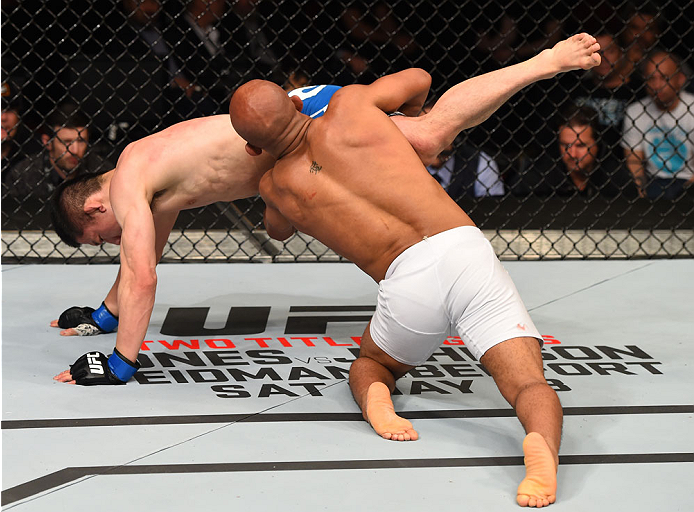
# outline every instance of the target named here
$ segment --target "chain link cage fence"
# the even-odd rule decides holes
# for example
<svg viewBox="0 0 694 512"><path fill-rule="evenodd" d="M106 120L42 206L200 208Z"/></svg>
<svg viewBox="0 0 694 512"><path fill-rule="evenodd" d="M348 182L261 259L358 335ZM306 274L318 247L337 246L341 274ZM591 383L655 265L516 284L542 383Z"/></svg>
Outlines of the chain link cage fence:
<svg viewBox="0 0 694 512"><path fill-rule="evenodd" d="M414 66L426 69L433 77L431 100L467 78L527 59L571 34L586 31L600 38L603 64L591 71L570 73L536 83L517 94L484 123L461 134L430 171L487 235L501 259L691 257L694 253L694 186L694 97L689 79L694 41L694 15L691 1L660 0L656 3L595 0L484 1L351 0L134 0L110 1L82 0L2 1L2 262L87 263L119 261L118 246L70 248L57 239L47 214L49 193L68 175L111 169L126 144L188 118L227 112L229 96L238 85L252 78L266 78L289 88L300 85L369 83L381 75ZM314 239L299 233L283 244L269 239L262 226L263 200L254 198L229 203L216 203L180 214L162 261L340 261L340 257ZM658 64L652 66L654 50L659 51Z"/></svg>

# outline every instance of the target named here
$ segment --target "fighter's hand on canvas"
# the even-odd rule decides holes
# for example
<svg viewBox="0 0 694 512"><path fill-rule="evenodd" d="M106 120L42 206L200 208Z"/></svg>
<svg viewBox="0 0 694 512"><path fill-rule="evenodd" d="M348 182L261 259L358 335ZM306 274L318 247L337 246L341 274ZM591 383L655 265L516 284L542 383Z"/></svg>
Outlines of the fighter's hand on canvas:
<svg viewBox="0 0 694 512"><path fill-rule="evenodd" d="M63 336L90 336L112 332L118 327L118 318L111 313L103 302L100 307L95 310L89 306L81 307L75 306L67 309L60 315L59 319L51 322L51 327L58 327L63 329L60 334Z"/></svg>
<svg viewBox="0 0 694 512"><path fill-rule="evenodd" d="M125 384L136 372L140 366L138 362L133 363L126 358L115 348L113 354L107 356L100 352L89 352L78 358L70 368L55 376L54 380L71 384L88 385L116 385Z"/></svg>

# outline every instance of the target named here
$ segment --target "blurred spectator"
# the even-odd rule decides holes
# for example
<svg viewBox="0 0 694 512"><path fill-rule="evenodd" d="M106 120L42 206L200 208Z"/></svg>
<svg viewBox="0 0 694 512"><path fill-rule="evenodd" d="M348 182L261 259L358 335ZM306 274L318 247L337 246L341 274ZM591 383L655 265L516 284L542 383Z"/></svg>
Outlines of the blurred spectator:
<svg viewBox="0 0 694 512"><path fill-rule="evenodd" d="M499 172L499 167L492 157L485 152L461 141L461 136L439 154L434 162L426 168L454 200L458 200L464 197L471 198L490 196L502 196L505 192L504 185ZM435 102L431 98L422 109L420 115L428 113Z"/></svg>
<svg viewBox="0 0 694 512"><path fill-rule="evenodd" d="M473 51L481 71L490 71L523 61L554 45L564 37L562 20L565 16L563 4L558 3L550 4L512 1L504 3L487 3L473 22L480 37ZM472 133L470 137L490 148L493 143L505 156L525 151L539 139L551 137L551 129L545 126L545 120L551 116L556 108L556 99L547 100L549 91L558 91L557 83L540 82L527 87L512 100L501 106L496 114Z"/></svg>
<svg viewBox="0 0 694 512"><path fill-rule="evenodd" d="M490 5L478 18L477 23L483 23L490 20L493 25L484 28L479 37L476 49L486 56L491 56L492 60L490 63L488 57L482 57L482 64L486 67L490 66L494 69L527 59L539 53L544 49L552 47L563 38L562 25L560 20L563 16L555 11L560 7L556 5L549 9L544 5L536 4L530 5L520 2L507 2L506 4Z"/></svg>
<svg viewBox="0 0 694 512"><path fill-rule="evenodd" d="M14 85L7 81L2 83L2 102L1 127L1 144L2 166L2 173L3 175L20 159L19 146L17 137L20 126L20 114L21 110L18 103L14 89Z"/></svg>
<svg viewBox="0 0 694 512"><path fill-rule="evenodd" d="M412 35L404 28L403 24L393 12L393 7L386 2L380 1L373 3L358 1L350 1L345 9L341 7L339 18L347 39L347 44L342 46L337 52L337 56L349 66L359 81L372 80L383 74L410 67L419 50Z"/></svg>
<svg viewBox="0 0 694 512"><path fill-rule="evenodd" d="M281 74L278 78L274 73L269 77L280 85L294 69L299 68L309 76L312 83L329 83L337 85L347 85L355 83L355 74L347 64L338 57L339 50L347 46L345 30L340 20L345 8L343 3L335 2L323 2L319 0L302 0L300 10L295 2L272 2L252 0L245 0L244 4L253 4L253 23L257 25L269 36L257 33L252 35L263 40L270 39L272 43L269 48L280 63ZM233 4L234 14L246 21L243 4L239 2ZM260 70L263 78L269 76Z"/></svg>
<svg viewBox="0 0 694 512"><path fill-rule="evenodd" d="M307 86L309 83L309 78L307 74L299 68L295 68L294 70L290 72L284 82L283 87L285 91L289 92L295 89L301 88Z"/></svg>
<svg viewBox="0 0 694 512"><path fill-rule="evenodd" d="M622 15L627 24L620 35L621 44L625 51L625 66L624 73L628 75L637 71L643 60L657 45L660 35L660 9L651 4L643 4L637 7L628 4Z"/></svg>
<svg viewBox="0 0 694 512"><path fill-rule="evenodd" d="M121 25L117 34L118 38L130 54L137 56L151 52L163 64L171 79L171 85L179 88L189 97L194 93L194 87L189 78L180 72L180 65L172 55L172 50L166 41L163 34L164 29L161 22L162 6L160 0L122 0L123 8L127 18L127 23Z"/></svg>
<svg viewBox="0 0 694 512"><path fill-rule="evenodd" d="M257 13L257 5L260 0L237 0L231 3L233 11L239 18L239 25L244 34L239 34L241 40L245 40L244 50L252 60L259 73L267 80L277 81L281 79L281 70L279 66L279 61L273 49L271 41L265 33L266 21ZM206 0L197 0L197 3L205 3ZM284 41L283 45L288 44Z"/></svg>
<svg viewBox="0 0 694 512"><path fill-rule="evenodd" d="M556 145L536 161L527 162L520 174L520 181L510 184L514 194L523 195L530 193L543 197L552 196L568 197L573 196L591 197L599 195L606 197L615 197L622 194L632 198L636 195L627 172L619 158L603 147L596 135L599 129L597 112L590 107L569 105L558 116L556 136Z"/></svg>
<svg viewBox="0 0 694 512"><path fill-rule="evenodd" d="M498 165L488 154L481 150L476 149L466 144L452 144L438 155L437 160L426 168L454 200L467 197L502 196L505 192L503 183L500 177Z"/></svg>
<svg viewBox="0 0 694 512"><path fill-rule="evenodd" d="M88 33L83 28L86 20L93 21L84 11L77 14L69 9L66 1L59 1L29 3L25 2L2 2L2 82L8 79L17 80L25 108L20 117L21 124L29 130L34 130L40 121L52 109L59 98L65 98L66 86L62 76L66 68L66 57L75 51L75 45L84 43Z"/></svg>
<svg viewBox="0 0 694 512"><path fill-rule="evenodd" d="M636 91L632 85L634 81L625 71L625 56L614 36L610 34L599 34L596 38L601 47L601 63L589 71L582 82L576 90L571 90L568 98L577 105L586 105L594 109L598 114L599 131L595 134L600 140L601 144L604 148L615 151L619 150L619 156L622 156L620 145L625 110L627 105L636 99ZM562 82L567 83L566 79Z"/></svg>
<svg viewBox="0 0 694 512"><path fill-rule="evenodd" d="M277 71L279 79L280 71L267 39L263 34L259 23L255 16L255 6L253 0L243 0L235 3L231 10L226 0L190 0L186 2L184 14L174 19L175 25L168 33L177 61L181 63L181 70L187 77L194 77L195 83L211 101L201 114L208 115L228 112L228 102L233 90L242 83L253 78L262 78L273 80L273 73Z"/></svg>
<svg viewBox="0 0 694 512"><path fill-rule="evenodd" d="M173 48L167 38L167 33L173 22L170 13L163 7L170 4L159 0L120 0L116 2L94 2L92 8L99 13L99 21L90 32L91 39L70 57L67 81L70 85L69 97L80 97L80 107L88 115L91 125L107 135L112 145L121 151L128 142L145 136L154 131L188 118L202 115L197 106L198 101L207 101L201 91L181 69L181 63L175 58Z"/></svg>
<svg viewBox="0 0 694 512"><path fill-rule="evenodd" d="M22 201L30 197L46 200L57 185L69 177L88 172L94 173L108 170L114 166L96 154L87 152L89 138L88 119L77 107L74 103L66 102L57 106L45 121L45 132L41 137L44 149L39 153L31 156L17 163L2 179L10 195Z"/></svg>
<svg viewBox="0 0 694 512"><path fill-rule="evenodd" d="M656 48L645 60L642 68L648 96L628 105L625 116L623 142L627 164L639 189L641 195L653 199L660 197L673 200L694 182L694 95L683 90L688 77L678 56Z"/></svg>

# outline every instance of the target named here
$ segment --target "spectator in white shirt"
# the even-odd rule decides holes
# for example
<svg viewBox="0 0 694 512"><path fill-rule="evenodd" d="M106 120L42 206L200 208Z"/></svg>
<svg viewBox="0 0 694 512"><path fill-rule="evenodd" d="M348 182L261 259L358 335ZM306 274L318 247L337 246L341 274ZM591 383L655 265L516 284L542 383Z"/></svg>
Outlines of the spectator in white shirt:
<svg viewBox="0 0 694 512"><path fill-rule="evenodd" d="M626 110L622 143L625 153L627 164L642 197L675 199L694 183L694 95L683 90L687 80L686 73L679 58L662 50L655 50L646 59L642 68L648 96L629 105Z"/></svg>

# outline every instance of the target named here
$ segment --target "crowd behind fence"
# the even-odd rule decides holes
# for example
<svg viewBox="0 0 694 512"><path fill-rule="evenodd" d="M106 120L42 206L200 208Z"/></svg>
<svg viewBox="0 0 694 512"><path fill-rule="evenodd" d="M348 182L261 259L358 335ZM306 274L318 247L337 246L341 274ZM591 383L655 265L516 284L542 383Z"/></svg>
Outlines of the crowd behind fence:
<svg viewBox="0 0 694 512"><path fill-rule="evenodd" d="M694 252L694 101L691 70L694 41L694 8L690 1L557 0L540 2L351 0L126 0L107 2L92 0L2 1L2 262L115 262L119 248L107 246L72 249L58 240L49 221L49 197L57 185L73 176L110 170L127 144L189 118L228 113L228 100L237 86L253 78L272 80L288 90L310 84L369 83L381 75L417 66L433 75L430 102L464 79L528 59L571 34L586 31L599 38L602 63L588 72L570 72L525 88L480 125L462 133L428 170L483 230L502 259L579 258L691 257ZM262 227L263 200L254 198L185 211L179 217L164 254L163 261L340 261L340 257L312 238L299 234L282 244L268 238Z"/></svg>

